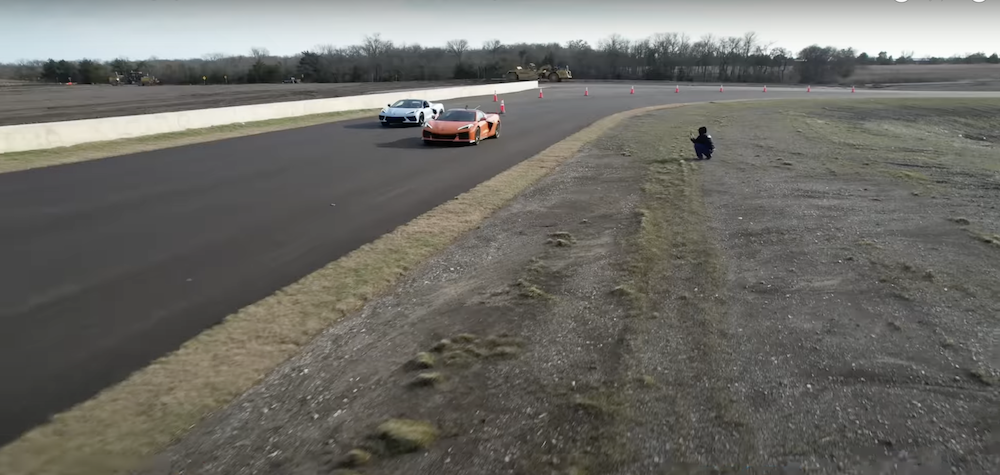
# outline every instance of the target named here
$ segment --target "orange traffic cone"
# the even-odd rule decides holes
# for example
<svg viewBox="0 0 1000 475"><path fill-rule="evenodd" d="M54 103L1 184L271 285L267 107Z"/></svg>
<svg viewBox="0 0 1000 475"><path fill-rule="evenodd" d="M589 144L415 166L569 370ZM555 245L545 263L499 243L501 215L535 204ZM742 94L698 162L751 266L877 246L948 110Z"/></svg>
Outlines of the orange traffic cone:
<svg viewBox="0 0 1000 475"><path fill-rule="evenodd" d="M763 90L764 94L765 93L767 92L767 88L766 85L764 85Z"/></svg>
<svg viewBox="0 0 1000 475"><path fill-rule="evenodd" d="M634 94L635 93L634 90L634 86L632 86L630 90L630 94Z"/></svg>
<svg viewBox="0 0 1000 475"><path fill-rule="evenodd" d="M675 87L675 93L679 93L679 85L678 85L676 86Z"/></svg>
<svg viewBox="0 0 1000 475"><path fill-rule="evenodd" d="M720 93L723 92L724 92L724 90L723 85L720 85L720 90L719 88Z"/></svg>
<svg viewBox="0 0 1000 475"><path fill-rule="evenodd" d="M497 102L498 100L497 94L495 90L493 97L493 102Z"/></svg>
<svg viewBox="0 0 1000 475"><path fill-rule="evenodd" d="M807 88L807 91L805 92L810 93L811 91L811 86L810 84Z"/></svg>
<svg viewBox="0 0 1000 475"><path fill-rule="evenodd" d="M502 99L500 102L500 114L505 114L505 107L504 102Z"/></svg>
<svg viewBox="0 0 1000 475"><path fill-rule="evenodd" d="M542 89L539 89L539 98L543 98L543 93Z"/></svg>
<svg viewBox="0 0 1000 475"><path fill-rule="evenodd" d="M585 92L584 96L589 96L589 88L585 88Z"/></svg>
<svg viewBox="0 0 1000 475"><path fill-rule="evenodd" d="M852 88L851 92L854 93L855 93L855 88L852 84Z"/></svg>

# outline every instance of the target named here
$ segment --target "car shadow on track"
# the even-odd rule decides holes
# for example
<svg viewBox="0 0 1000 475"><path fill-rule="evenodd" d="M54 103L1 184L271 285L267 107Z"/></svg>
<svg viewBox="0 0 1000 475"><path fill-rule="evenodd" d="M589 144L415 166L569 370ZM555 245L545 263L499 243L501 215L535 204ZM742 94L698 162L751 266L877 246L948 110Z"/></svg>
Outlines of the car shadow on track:
<svg viewBox="0 0 1000 475"><path fill-rule="evenodd" d="M379 148L412 149L431 149L438 148L461 147L469 146L471 144L463 143L448 143L450 142L433 143L429 145L423 143L422 139L419 137L408 137L399 140L377 144L378 149Z"/></svg>
<svg viewBox="0 0 1000 475"><path fill-rule="evenodd" d="M351 129L365 129L369 130L376 129L382 129L384 128L388 130L393 129L412 128L417 126L413 125L414 126L406 125L394 125L389 127L385 127L380 124L382 123L375 121L377 122L365 122L349 124L345 125L344 128Z"/></svg>
<svg viewBox="0 0 1000 475"><path fill-rule="evenodd" d="M376 144L378 148L412 149L425 148L430 148L422 143L422 139L419 137L408 137L389 142Z"/></svg>

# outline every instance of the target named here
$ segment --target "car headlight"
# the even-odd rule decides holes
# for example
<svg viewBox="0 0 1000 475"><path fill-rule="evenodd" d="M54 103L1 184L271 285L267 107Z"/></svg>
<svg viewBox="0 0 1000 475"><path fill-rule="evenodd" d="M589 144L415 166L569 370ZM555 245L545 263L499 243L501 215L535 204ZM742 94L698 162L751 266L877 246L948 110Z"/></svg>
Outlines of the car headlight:
<svg viewBox="0 0 1000 475"><path fill-rule="evenodd" d="M469 124L458 128L457 130L461 130L468 129L472 127L472 124Z"/></svg>

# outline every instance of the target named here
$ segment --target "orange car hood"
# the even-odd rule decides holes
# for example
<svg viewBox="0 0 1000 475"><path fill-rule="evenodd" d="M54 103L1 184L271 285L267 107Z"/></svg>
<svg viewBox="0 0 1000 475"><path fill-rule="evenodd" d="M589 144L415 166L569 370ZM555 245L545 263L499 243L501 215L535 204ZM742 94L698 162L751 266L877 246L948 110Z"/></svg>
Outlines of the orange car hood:
<svg viewBox="0 0 1000 475"><path fill-rule="evenodd" d="M431 127L424 127L435 133L444 134L455 134L459 132L458 128L474 124L474 122L462 121L461 122L455 121L447 121L434 120L427 122ZM471 127L467 128L462 131L471 129Z"/></svg>

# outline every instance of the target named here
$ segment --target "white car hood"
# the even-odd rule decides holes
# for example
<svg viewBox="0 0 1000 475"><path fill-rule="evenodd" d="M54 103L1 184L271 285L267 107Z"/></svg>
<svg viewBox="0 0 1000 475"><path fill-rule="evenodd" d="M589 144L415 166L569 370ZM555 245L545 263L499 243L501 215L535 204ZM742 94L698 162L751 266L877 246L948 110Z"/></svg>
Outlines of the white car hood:
<svg viewBox="0 0 1000 475"><path fill-rule="evenodd" d="M420 109L402 108L387 108L385 112L386 115L398 116L402 116L412 114L418 111Z"/></svg>

